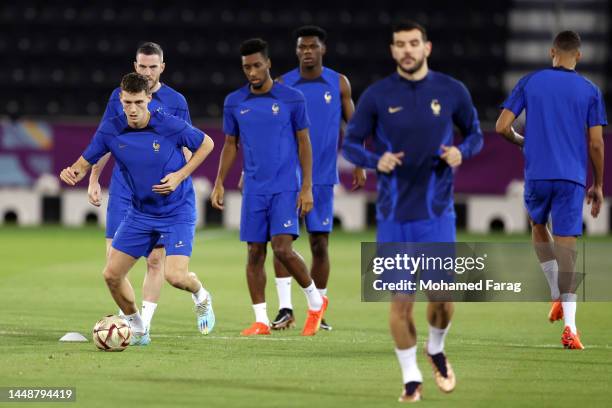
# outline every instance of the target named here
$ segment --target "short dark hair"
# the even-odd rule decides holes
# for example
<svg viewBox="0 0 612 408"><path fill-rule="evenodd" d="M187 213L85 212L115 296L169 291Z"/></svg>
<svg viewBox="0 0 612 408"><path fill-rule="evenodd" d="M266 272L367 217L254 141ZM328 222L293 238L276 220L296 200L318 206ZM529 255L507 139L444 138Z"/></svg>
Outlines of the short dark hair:
<svg viewBox="0 0 612 408"><path fill-rule="evenodd" d="M149 87L147 78L144 76L135 72L127 74L122 78L120 86L121 90L132 94L136 94L145 91L146 95L150 93L150 89Z"/></svg>
<svg viewBox="0 0 612 408"><path fill-rule="evenodd" d="M241 56L246 56L251 55L256 53L260 53L266 58L268 58L268 43L260 38L252 38L243 42L240 46L240 52Z"/></svg>
<svg viewBox="0 0 612 408"><path fill-rule="evenodd" d="M574 31L569 30L565 30L557 34L554 40L553 45L554 48L561 51L574 51L579 49L581 45L581 39L578 33Z"/></svg>
<svg viewBox="0 0 612 408"><path fill-rule="evenodd" d="M158 55L163 62L163 52L162 48L159 44L152 42L145 42L139 46L136 52L136 57L138 54L149 55Z"/></svg>
<svg viewBox="0 0 612 408"><path fill-rule="evenodd" d="M398 32L405 31L417 30L421 32L423 42L427 41L427 33L425 27L418 23L412 20L399 20L392 24L391 30L391 43L393 43L393 34Z"/></svg>
<svg viewBox="0 0 612 408"><path fill-rule="evenodd" d="M314 36L318 38L321 42L325 43L327 36L327 32L322 28L318 26L312 25L306 25L298 28L294 31L293 35L296 42L298 38L303 37Z"/></svg>

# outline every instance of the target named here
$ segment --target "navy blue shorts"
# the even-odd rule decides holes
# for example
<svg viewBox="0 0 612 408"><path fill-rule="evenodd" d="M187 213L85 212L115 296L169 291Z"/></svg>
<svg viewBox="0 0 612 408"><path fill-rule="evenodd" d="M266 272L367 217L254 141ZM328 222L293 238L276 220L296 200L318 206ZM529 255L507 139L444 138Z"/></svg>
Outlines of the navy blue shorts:
<svg viewBox="0 0 612 408"><path fill-rule="evenodd" d="M438 218L399 223L394 221L378 221L377 228L378 257L394 257L398 255L421 259L418 270L409 271L392 269L388 270L382 275L381 280L388 282L397 282L405 280L418 283L417 279L424 282L444 282L448 283L454 281L454 270L443 268L450 258L454 258L455 254L454 244L456 240L456 219L454 215L446 215ZM414 294L415 290L395 291L399 294Z"/></svg>
<svg viewBox="0 0 612 408"><path fill-rule="evenodd" d="M582 236L583 224L582 214L585 195L585 187L580 184L566 180L527 180L525 184L524 198L525 204L530 217L536 224L546 224L551 216L553 234L559 236Z"/></svg>
<svg viewBox="0 0 612 408"><path fill-rule="evenodd" d="M299 223L297 207L297 203L298 191L292 191L290 192L282 192L274 194L251 194L243 195L242 199L240 233L240 240L244 242L252 242L261 243L270 241L272 236L285 234L292 235L295 237L299 237Z"/></svg>
<svg viewBox="0 0 612 408"><path fill-rule="evenodd" d="M111 239L113 238L122 221L124 220L128 212L132 206L131 197L126 197L119 194L111 194L109 197L107 209L105 237Z"/></svg>
<svg viewBox="0 0 612 408"><path fill-rule="evenodd" d="M314 204L313 208L305 217L305 222L308 233L324 232L331 233L333 226L333 208L334 200L333 185L314 185L312 191Z"/></svg>
<svg viewBox="0 0 612 408"><path fill-rule="evenodd" d="M172 217L156 219L135 215L134 211L130 211L117 230L112 242L112 247L133 257L138 258L142 256L148 256L156 246L165 246L166 256L178 255L191 256L195 232L195 221L189 222L178 220Z"/></svg>

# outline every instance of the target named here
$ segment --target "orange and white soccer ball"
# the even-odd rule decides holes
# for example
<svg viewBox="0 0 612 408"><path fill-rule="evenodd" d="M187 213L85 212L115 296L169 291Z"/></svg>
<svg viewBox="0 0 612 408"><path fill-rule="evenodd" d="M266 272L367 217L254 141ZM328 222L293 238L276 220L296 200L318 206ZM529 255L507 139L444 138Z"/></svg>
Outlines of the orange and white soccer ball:
<svg viewBox="0 0 612 408"><path fill-rule="evenodd" d="M99 320L95 325L93 329L93 341L97 348L104 351L122 351L129 345L132 334L129 324L124 320L118 316L108 315Z"/></svg>

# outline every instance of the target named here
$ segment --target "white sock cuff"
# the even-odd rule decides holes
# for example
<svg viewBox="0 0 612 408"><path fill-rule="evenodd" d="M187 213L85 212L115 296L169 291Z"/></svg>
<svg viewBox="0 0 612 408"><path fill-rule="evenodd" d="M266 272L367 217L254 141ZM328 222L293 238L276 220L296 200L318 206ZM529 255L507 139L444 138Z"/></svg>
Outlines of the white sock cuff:
<svg viewBox="0 0 612 408"><path fill-rule="evenodd" d="M202 285L199 290L195 293L192 294L192 297L195 304L198 304L204 302L209 294L206 290Z"/></svg>
<svg viewBox="0 0 612 408"><path fill-rule="evenodd" d="M143 300L142 305L143 308L150 308L155 309L157 307L157 303L147 301Z"/></svg>
<svg viewBox="0 0 612 408"><path fill-rule="evenodd" d="M565 293L561 294L561 301L564 302L576 302L577 300L577 295L574 293Z"/></svg>
<svg viewBox="0 0 612 408"><path fill-rule="evenodd" d="M267 312L267 306L265 302L261 303L252 305L255 315L255 321L258 322L263 323L269 326L270 324L269 317L268 319Z"/></svg>
<svg viewBox="0 0 612 408"><path fill-rule="evenodd" d="M542 262L540 264L543 271L547 271L558 270L558 265L556 259L553 259L548 261Z"/></svg>
<svg viewBox="0 0 612 408"><path fill-rule="evenodd" d="M318 289L318 290L321 295L322 296L326 296L328 291L328 289L326 288L321 288L323 289Z"/></svg>
<svg viewBox="0 0 612 408"><path fill-rule="evenodd" d="M284 284L289 285L291 284L293 278L291 277L276 277L275 280L276 285Z"/></svg>
<svg viewBox="0 0 612 408"><path fill-rule="evenodd" d="M401 349L395 348L395 352L398 358L409 358L413 356L416 356L417 350L417 345L414 346L406 349Z"/></svg>

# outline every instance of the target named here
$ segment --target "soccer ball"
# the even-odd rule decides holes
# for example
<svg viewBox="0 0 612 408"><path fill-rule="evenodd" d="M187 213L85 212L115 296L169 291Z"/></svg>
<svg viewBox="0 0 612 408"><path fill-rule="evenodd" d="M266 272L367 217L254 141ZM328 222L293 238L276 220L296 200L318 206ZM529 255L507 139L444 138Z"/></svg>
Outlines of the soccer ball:
<svg viewBox="0 0 612 408"><path fill-rule="evenodd" d="M132 334L129 324L118 316L108 315L99 320L95 325L93 329L93 341L97 348L104 351L122 351L129 345Z"/></svg>

